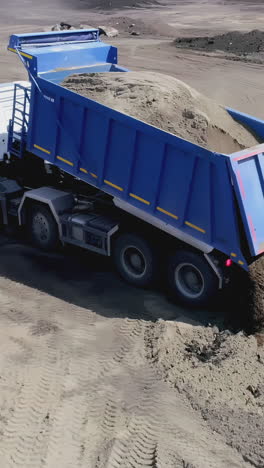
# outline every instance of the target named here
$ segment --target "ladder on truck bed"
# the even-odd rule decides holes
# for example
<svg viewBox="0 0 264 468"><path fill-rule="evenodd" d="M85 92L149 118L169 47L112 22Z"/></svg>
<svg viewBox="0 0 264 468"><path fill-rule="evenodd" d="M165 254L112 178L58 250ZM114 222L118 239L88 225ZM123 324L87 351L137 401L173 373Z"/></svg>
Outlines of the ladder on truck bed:
<svg viewBox="0 0 264 468"><path fill-rule="evenodd" d="M14 89L14 94L13 107L12 118L9 123L8 142L8 151L12 154L20 158L22 158L26 145L28 129L29 121L29 106L31 89L23 86L19 84L15 84Z"/></svg>

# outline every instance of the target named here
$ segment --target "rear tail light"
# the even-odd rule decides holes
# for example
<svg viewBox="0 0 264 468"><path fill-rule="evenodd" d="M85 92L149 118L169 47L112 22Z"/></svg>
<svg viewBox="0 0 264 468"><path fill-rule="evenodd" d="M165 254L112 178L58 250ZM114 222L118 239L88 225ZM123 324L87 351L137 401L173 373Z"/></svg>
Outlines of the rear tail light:
<svg viewBox="0 0 264 468"><path fill-rule="evenodd" d="M234 262L230 259L227 259L225 262L225 266L227 267L231 267L233 263Z"/></svg>

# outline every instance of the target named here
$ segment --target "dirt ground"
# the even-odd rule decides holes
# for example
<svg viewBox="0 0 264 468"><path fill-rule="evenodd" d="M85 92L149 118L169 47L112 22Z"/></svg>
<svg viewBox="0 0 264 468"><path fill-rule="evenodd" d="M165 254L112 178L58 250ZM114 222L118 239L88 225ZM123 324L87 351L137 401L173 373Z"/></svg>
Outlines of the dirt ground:
<svg viewBox="0 0 264 468"><path fill-rule="evenodd" d="M137 291L125 285L115 278L107 262L88 255L84 258L73 252L66 256L54 255L47 256L27 247L2 239L1 264L1 293L0 297L1 315L0 406L1 410L0 427L1 466L6 467L103 467L185 467L236 467L249 466L238 452L227 446L224 438L213 432L198 412L194 412L188 402L184 402L179 393L162 382L148 358L149 326L162 314L165 318L177 316L177 310L156 293Z"/></svg>
<svg viewBox="0 0 264 468"><path fill-rule="evenodd" d="M137 290L123 283L114 273L110 261L72 249L48 255L38 252L18 239L2 233L0 237L1 256L0 271L0 466L4 468L73 468L115 468L140 467L167 468L264 467L263 384L264 370L263 341L261 336L248 336L231 328L230 311L220 304L217 310L189 311L169 302L162 292ZM39 30L60 21L74 21L91 24L119 23L120 36L110 41L119 46L119 63L135 70L153 70L175 76L218 102L263 118L263 68L261 64L227 60L224 56L198 51L187 51L175 48L172 41L178 36L210 35L238 29L244 31L263 27L264 2L242 1L160 2L151 8L130 9L134 2L122 2L127 8L120 10L121 1L101 2L99 10L94 7L100 2L77 2L60 0L43 2L15 1L7 8L5 0L0 0L0 82L26 78L18 58L5 51L9 33ZM140 37L130 37L127 27L130 20L139 28ZM233 309L237 329L241 323L238 296Z"/></svg>

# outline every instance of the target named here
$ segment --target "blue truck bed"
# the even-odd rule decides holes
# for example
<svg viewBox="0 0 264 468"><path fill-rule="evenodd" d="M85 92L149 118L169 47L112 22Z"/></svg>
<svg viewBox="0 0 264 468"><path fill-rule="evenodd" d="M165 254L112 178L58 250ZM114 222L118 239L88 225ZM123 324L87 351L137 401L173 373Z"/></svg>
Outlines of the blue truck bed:
<svg viewBox="0 0 264 468"><path fill-rule="evenodd" d="M264 164L264 144L230 155L214 153L166 132L79 95L60 86L63 79L72 73L110 71L127 71L117 64L117 49L100 41L96 30L84 30L27 35L11 36L8 50L18 53L28 70L32 85L30 101L29 125L25 136L27 150L52 163L69 173L113 196L116 205L160 228L207 253L215 249L225 254L246 270L248 262L241 248L241 217L251 257L255 257L264 251L264 224L262 219L264 184L263 174ZM249 127L264 140L264 122L228 108L231 115Z"/></svg>

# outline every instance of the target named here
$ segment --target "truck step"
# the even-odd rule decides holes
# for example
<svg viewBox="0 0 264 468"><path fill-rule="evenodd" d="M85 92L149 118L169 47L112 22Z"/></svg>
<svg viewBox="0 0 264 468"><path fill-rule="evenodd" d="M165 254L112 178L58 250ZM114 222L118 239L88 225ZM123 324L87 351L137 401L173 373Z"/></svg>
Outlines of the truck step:
<svg viewBox="0 0 264 468"><path fill-rule="evenodd" d="M60 219L62 227L62 242L69 243L105 255L110 255L110 246L109 244L110 238L114 231L118 229L118 225L116 221L111 218L98 213L92 213L64 214Z"/></svg>
<svg viewBox="0 0 264 468"><path fill-rule="evenodd" d="M21 201L22 197L17 197L19 198L16 198L9 200L8 205L8 211L7 211L9 216L18 217L18 211Z"/></svg>

